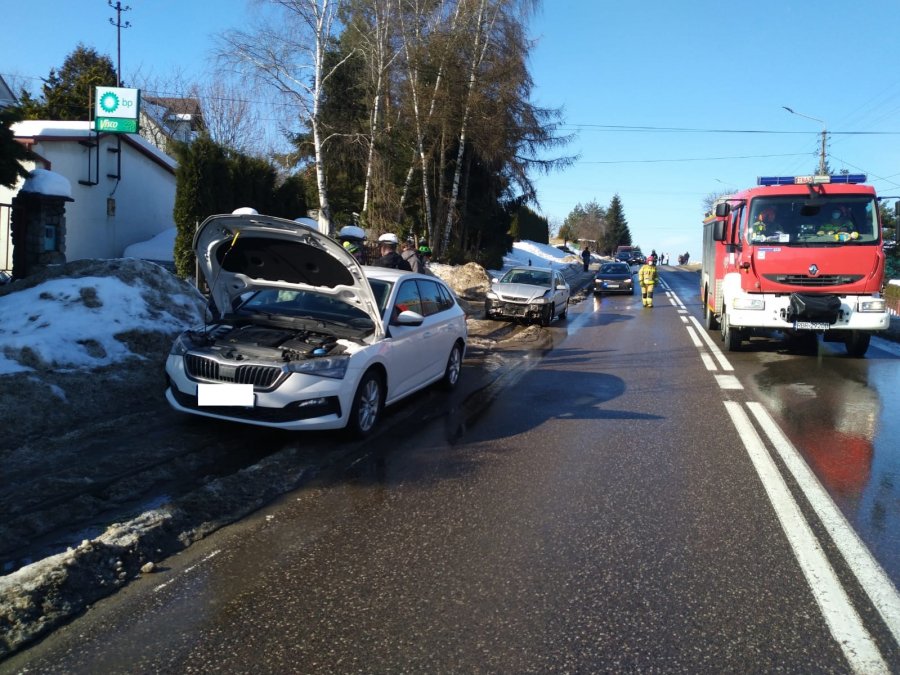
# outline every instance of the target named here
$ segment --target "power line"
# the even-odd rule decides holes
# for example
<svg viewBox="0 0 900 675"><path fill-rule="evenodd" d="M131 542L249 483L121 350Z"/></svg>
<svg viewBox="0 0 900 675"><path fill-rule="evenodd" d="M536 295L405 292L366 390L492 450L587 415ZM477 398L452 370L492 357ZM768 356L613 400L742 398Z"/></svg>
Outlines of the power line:
<svg viewBox="0 0 900 675"><path fill-rule="evenodd" d="M742 156L730 156L690 158L655 159L633 160L584 161L579 161L578 164L614 164L637 163L653 163L676 162L710 161L725 160L748 159L780 157L794 157L808 154L806 153L790 153L788 154L746 155Z"/></svg>

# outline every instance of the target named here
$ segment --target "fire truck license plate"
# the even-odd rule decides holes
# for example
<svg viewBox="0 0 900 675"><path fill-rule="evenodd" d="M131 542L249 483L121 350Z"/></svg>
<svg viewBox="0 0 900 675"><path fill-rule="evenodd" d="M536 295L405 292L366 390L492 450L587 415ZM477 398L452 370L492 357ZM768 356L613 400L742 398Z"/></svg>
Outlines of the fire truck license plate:
<svg viewBox="0 0 900 675"><path fill-rule="evenodd" d="M827 330L830 328L830 324L823 322L811 322L799 321L794 323L794 330Z"/></svg>

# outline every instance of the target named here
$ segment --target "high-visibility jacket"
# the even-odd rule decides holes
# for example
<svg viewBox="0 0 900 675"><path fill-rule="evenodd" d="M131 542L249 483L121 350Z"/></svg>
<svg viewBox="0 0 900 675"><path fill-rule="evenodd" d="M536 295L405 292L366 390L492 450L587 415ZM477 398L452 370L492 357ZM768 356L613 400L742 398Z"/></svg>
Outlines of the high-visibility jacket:
<svg viewBox="0 0 900 675"><path fill-rule="evenodd" d="M649 264L645 264L640 269L638 273L638 278L640 286L646 286L655 285L658 281L658 271L656 267Z"/></svg>

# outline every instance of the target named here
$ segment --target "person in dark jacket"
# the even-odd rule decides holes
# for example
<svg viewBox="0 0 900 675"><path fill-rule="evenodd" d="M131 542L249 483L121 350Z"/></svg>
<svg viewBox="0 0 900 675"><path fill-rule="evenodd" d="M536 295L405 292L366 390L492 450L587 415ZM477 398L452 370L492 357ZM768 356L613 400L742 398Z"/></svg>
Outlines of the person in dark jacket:
<svg viewBox="0 0 900 675"><path fill-rule="evenodd" d="M586 273L589 269L589 266L591 258L591 254L589 249L586 244L584 248L581 253L583 261L584 270Z"/></svg>
<svg viewBox="0 0 900 675"><path fill-rule="evenodd" d="M395 233L385 233L379 237L381 257L374 261L371 265L376 266L412 271L410 264L397 252L399 241Z"/></svg>

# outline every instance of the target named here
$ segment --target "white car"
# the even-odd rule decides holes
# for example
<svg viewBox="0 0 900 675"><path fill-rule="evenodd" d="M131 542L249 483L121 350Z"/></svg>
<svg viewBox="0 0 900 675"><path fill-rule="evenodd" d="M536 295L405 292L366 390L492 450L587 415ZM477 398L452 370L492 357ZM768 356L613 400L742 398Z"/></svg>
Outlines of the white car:
<svg viewBox="0 0 900 675"><path fill-rule="evenodd" d="M485 315L487 319L521 319L527 321L539 321L542 326L548 326L557 315L561 320L566 318L571 289L560 272L549 268L524 266L511 268L499 279L492 279L491 290L486 294Z"/></svg>
<svg viewBox="0 0 900 675"><path fill-rule="evenodd" d="M299 223L265 215L212 215L199 227L192 246L210 290L211 304L219 317L207 325L183 332L176 340L166 362L168 402L177 410L204 416L290 430L347 428L359 437L374 429L383 407L439 381L451 389L458 383L467 340L466 316L449 288L436 277L392 269L362 266L336 241Z"/></svg>

